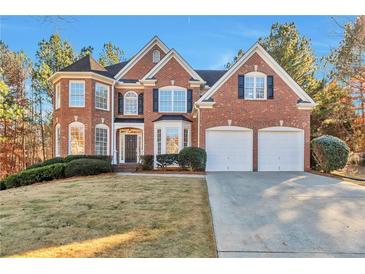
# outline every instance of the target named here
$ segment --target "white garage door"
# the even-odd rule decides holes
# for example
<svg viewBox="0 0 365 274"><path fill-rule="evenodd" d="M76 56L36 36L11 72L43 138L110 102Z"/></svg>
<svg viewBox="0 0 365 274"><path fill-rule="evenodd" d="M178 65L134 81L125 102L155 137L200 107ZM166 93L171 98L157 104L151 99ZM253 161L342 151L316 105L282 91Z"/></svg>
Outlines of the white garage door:
<svg viewBox="0 0 365 274"><path fill-rule="evenodd" d="M304 135L301 129L281 127L272 127L274 128L261 129L258 133L258 171L304 171Z"/></svg>
<svg viewBox="0 0 365 274"><path fill-rule="evenodd" d="M230 126L232 127L220 127L209 129L207 129L206 133L207 171L252 171L252 131L248 129Z"/></svg>

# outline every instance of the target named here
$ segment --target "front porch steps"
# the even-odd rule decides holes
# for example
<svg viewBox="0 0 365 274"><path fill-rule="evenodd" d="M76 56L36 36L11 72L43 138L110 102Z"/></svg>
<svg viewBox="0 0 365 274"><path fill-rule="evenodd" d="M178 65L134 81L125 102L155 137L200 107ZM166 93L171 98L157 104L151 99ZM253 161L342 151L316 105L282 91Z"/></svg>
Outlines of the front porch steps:
<svg viewBox="0 0 365 274"><path fill-rule="evenodd" d="M118 164L112 165L112 168L114 172L136 172L139 165L140 164L134 163L122 163Z"/></svg>

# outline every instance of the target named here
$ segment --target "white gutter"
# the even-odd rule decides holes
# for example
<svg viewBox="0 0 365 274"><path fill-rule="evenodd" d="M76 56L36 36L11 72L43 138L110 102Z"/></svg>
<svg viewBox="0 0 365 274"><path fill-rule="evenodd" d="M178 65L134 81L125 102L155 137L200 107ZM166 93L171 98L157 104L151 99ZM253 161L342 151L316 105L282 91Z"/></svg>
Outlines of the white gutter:
<svg viewBox="0 0 365 274"><path fill-rule="evenodd" d="M111 108L111 132L112 136L111 141L111 149L112 163L115 164L116 164L115 159L115 151L114 147L115 141L114 122L114 102L115 90L114 88L116 81L115 79L112 84L111 105L112 103Z"/></svg>

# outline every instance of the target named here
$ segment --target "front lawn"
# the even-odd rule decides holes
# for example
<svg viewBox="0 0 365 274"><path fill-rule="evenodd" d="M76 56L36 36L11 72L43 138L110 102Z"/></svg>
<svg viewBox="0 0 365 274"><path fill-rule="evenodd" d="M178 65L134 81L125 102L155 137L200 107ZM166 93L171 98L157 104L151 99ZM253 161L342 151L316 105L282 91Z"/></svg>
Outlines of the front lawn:
<svg viewBox="0 0 365 274"><path fill-rule="evenodd" d="M112 174L70 179L0 191L1 210L0 215L0 256L29 257L215 257L215 247L207 195L206 183L204 179L163 177L129 176L120 176Z"/></svg>

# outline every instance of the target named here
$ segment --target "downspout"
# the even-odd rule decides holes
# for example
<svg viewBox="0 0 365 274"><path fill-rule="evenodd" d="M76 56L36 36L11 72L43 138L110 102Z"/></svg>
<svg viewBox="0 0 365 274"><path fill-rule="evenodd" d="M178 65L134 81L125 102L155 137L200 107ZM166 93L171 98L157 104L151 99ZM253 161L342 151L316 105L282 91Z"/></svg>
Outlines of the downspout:
<svg viewBox="0 0 365 274"><path fill-rule="evenodd" d="M198 122L198 147L200 147L200 109L201 108L197 107Z"/></svg>
<svg viewBox="0 0 365 274"><path fill-rule="evenodd" d="M112 84L111 104L111 132L112 136L111 141L111 149L112 163L115 164L116 164L115 157L115 149L114 147L115 141L114 122L114 107L115 109L114 102L114 95L115 97L114 90L115 92L114 88L116 81L114 80Z"/></svg>

